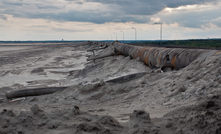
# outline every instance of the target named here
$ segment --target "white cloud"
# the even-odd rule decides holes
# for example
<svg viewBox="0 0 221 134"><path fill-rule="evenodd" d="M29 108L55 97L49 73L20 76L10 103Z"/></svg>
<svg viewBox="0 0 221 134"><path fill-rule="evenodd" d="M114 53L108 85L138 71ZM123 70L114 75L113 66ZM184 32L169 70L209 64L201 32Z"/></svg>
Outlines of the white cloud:
<svg viewBox="0 0 221 134"><path fill-rule="evenodd" d="M219 18L212 19L211 22L212 23L216 25L217 26L221 27L221 17L217 17Z"/></svg>
<svg viewBox="0 0 221 134"><path fill-rule="evenodd" d="M208 24L208 23L212 23L216 24L211 20L215 20L220 17L219 11L220 13L221 11L221 2L220 2L215 5L213 3L205 5L190 5L173 8L166 8L162 11L159 13L155 15L152 16L155 17L161 18L162 21L168 24L177 22L180 26L184 27L197 28L204 28L201 26Z"/></svg>
<svg viewBox="0 0 221 134"><path fill-rule="evenodd" d="M117 0L108 1L106 0L40 0L35 1L25 0L8 0L6 1L0 0L0 40L10 39L23 40L36 40L65 38L70 40L75 39L95 39L106 36L110 38L110 34L114 32L118 33L119 39L121 36L121 30L125 31L125 39L134 39L134 30L130 27L136 27L138 31L138 39L159 39L159 25L153 25L154 22L163 22L163 38L166 39L201 38L212 37L221 37L219 30L221 26L221 15L219 14L221 11L221 2L217 2L217 0L183 0L179 1L175 0L158 0L154 1L146 0Z"/></svg>

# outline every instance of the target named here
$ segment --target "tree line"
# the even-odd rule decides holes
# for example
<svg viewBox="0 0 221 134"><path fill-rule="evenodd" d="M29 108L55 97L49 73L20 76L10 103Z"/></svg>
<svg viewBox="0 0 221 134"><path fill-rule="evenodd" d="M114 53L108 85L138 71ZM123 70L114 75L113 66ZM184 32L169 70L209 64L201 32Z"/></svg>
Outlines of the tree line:
<svg viewBox="0 0 221 134"><path fill-rule="evenodd" d="M162 45L168 45L175 46L173 45L181 46L196 47L221 47L221 39L191 39L189 40L172 40L162 41ZM160 41L141 41L136 43L143 44L158 45L160 45Z"/></svg>

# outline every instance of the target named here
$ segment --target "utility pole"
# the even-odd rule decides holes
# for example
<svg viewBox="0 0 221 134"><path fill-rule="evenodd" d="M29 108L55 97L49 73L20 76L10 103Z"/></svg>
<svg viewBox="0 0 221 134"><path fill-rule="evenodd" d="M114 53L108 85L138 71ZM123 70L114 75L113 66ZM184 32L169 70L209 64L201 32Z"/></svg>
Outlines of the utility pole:
<svg viewBox="0 0 221 134"><path fill-rule="evenodd" d="M117 35L114 31L114 34L116 34L116 41L117 39Z"/></svg>
<svg viewBox="0 0 221 134"><path fill-rule="evenodd" d="M160 24L161 25L160 34L160 45L162 45L162 23L154 23L156 24Z"/></svg>
<svg viewBox="0 0 221 134"><path fill-rule="evenodd" d="M124 33L125 32L121 31L123 34L123 44L124 42Z"/></svg>
<svg viewBox="0 0 221 134"><path fill-rule="evenodd" d="M137 32L136 28L133 27L131 28L135 30L135 41L137 41Z"/></svg>

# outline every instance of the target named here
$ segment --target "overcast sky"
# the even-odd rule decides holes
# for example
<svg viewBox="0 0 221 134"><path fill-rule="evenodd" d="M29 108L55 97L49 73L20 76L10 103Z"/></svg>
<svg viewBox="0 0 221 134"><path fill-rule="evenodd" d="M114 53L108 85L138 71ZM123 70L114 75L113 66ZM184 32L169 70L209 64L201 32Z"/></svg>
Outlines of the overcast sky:
<svg viewBox="0 0 221 134"><path fill-rule="evenodd" d="M135 31L132 27L136 28L137 32L137 40L155 40L160 38L160 24L156 25L153 23L162 23L163 29L163 39L195 39L202 38L200 39L213 38L221 38L221 0L0 0L0 40L82 40L95 40L114 39L122 40L124 35L125 39L135 39Z"/></svg>

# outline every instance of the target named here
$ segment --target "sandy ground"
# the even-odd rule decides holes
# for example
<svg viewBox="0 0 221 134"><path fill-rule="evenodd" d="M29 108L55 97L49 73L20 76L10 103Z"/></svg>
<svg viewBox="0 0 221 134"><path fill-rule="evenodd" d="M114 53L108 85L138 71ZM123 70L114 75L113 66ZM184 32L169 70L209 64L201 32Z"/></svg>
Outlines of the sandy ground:
<svg viewBox="0 0 221 134"><path fill-rule="evenodd" d="M85 55L89 53L85 51L92 47L89 42L79 43L53 44L0 44L0 134L8 133L31 134L47 133L50 134L85 134L94 133L107 134L111 133L116 134L135 134L156 133L168 134L175 133L179 134L194 133L204 134L221 133L221 98L220 94L221 84L221 52L206 59L202 56L183 69L176 71L160 73L156 70L151 69L143 63L136 59L132 59L121 55L101 59L87 62ZM55 87L67 87L65 90L57 92L53 94L38 96L24 97L17 100L7 100L4 94L8 91L25 89ZM146 73L143 77L119 83L109 83L105 81L135 73ZM97 54L102 53L102 51L98 51Z"/></svg>

